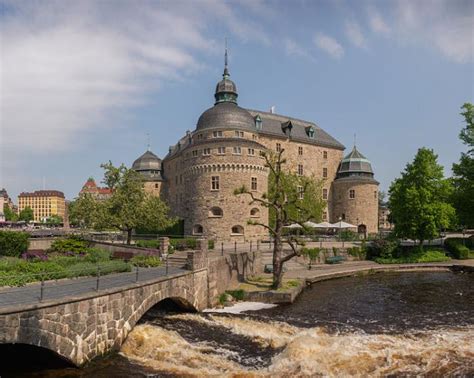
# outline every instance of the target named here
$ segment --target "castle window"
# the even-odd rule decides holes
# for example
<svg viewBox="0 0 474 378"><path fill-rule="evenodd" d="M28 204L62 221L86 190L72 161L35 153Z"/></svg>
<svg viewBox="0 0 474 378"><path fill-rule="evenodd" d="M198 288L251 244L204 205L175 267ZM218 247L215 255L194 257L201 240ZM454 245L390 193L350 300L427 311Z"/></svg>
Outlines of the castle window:
<svg viewBox="0 0 474 378"><path fill-rule="evenodd" d="M257 140L257 135L253 134L253 136L252 134L253 140Z"/></svg>
<svg viewBox="0 0 474 378"><path fill-rule="evenodd" d="M239 225L236 225L231 228L231 234L234 235L243 235L244 233L244 229L243 227Z"/></svg>
<svg viewBox="0 0 474 378"><path fill-rule="evenodd" d="M251 180L251 189L252 191L256 191L257 189L257 179L256 177L252 177Z"/></svg>
<svg viewBox="0 0 474 378"><path fill-rule="evenodd" d="M298 164L298 175L302 176L303 174L303 166L302 164Z"/></svg>
<svg viewBox="0 0 474 378"><path fill-rule="evenodd" d="M328 176L328 172L327 168L323 168L323 178L327 178Z"/></svg>
<svg viewBox="0 0 474 378"><path fill-rule="evenodd" d="M158 189L159 188L159 184L157 183L155 183L155 188Z"/></svg>
<svg viewBox="0 0 474 378"><path fill-rule="evenodd" d="M349 197L350 199L354 199L355 197L355 190L351 189L350 191L349 189Z"/></svg>
<svg viewBox="0 0 474 378"><path fill-rule="evenodd" d="M377 191L374 191L374 198L377 199Z"/></svg>
<svg viewBox="0 0 474 378"><path fill-rule="evenodd" d="M178 182L178 176L175 176L175 183L177 186Z"/></svg>
<svg viewBox="0 0 474 378"><path fill-rule="evenodd" d="M235 133L235 137L239 138L243 138L244 136L244 132L242 131L237 131L236 129Z"/></svg>
<svg viewBox="0 0 474 378"><path fill-rule="evenodd" d="M322 194L323 199L326 200L328 199L328 190L325 188L324 187Z"/></svg>
<svg viewBox="0 0 474 378"><path fill-rule="evenodd" d="M322 217L324 221L327 221L327 213L328 212L324 211Z"/></svg>
<svg viewBox="0 0 474 378"><path fill-rule="evenodd" d="M328 157L327 151L323 151L323 158L325 159L329 158Z"/></svg>
<svg viewBox="0 0 474 378"><path fill-rule="evenodd" d="M200 141L203 137L203 135L202 134L198 134L198 138Z"/></svg>
<svg viewBox="0 0 474 378"><path fill-rule="evenodd" d="M306 130L307 134L309 138L314 139L315 133L315 131L313 127L311 126L309 127L307 127Z"/></svg>
<svg viewBox="0 0 474 378"><path fill-rule="evenodd" d="M195 226L194 224L193 230L193 234L196 235L202 235L203 233L203 229L202 225L196 224Z"/></svg>
<svg viewBox="0 0 474 378"><path fill-rule="evenodd" d="M276 143L276 152L280 152L281 150L281 144L280 143Z"/></svg>
<svg viewBox="0 0 474 378"><path fill-rule="evenodd" d="M304 190L303 186L297 186L298 198L301 200L305 199L304 198Z"/></svg>
<svg viewBox="0 0 474 378"><path fill-rule="evenodd" d="M215 138L219 138L223 136L223 135L222 131L213 131L213 137Z"/></svg>
<svg viewBox="0 0 474 378"><path fill-rule="evenodd" d="M303 154L303 148L304 147L300 146L298 148L298 155L302 156Z"/></svg>
<svg viewBox="0 0 474 378"><path fill-rule="evenodd" d="M204 148L203 151L203 155L205 156L209 156L211 153L211 149L209 148Z"/></svg>
<svg viewBox="0 0 474 378"><path fill-rule="evenodd" d="M345 220L346 219L345 214L346 213L342 213L341 218L341 220Z"/></svg>
<svg viewBox="0 0 474 378"><path fill-rule="evenodd" d="M252 208L250 212L250 216L253 217L260 217L260 210L257 208Z"/></svg>
<svg viewBox="0 0 474 378"><path fill-rule="evenodd" d="M241 153L241 147L233 147L233 154L240 155Z"/></svg>
<svg viewBox="0 0 474 378"><path fill-rule="evenodd" d="M211 179L211 190L216 191L220 189L219 176L212 176Z"/></svg>
<svg viewBox="0 0 474 378"><path fill-rule="evenodd" d="M226 151L226 148L224 147L218 147L218 154L220 155L224 155Z"/></svg>
<svg viewBox="0 0 474 378"><path fill-rule="evenodd" d="M262 128L262 121L260 116L258 114L255 118L255 125L257 130L261 130Z"/></svg>
<svg viewBox="0 0 474 378"><path fill-rule="evenodd" d="M197 157L198 155L198 150L194 150L193 152L192 150L192 155L193 157Z"/></svg>
<svg viewBox="0 0 474 378"><path fill-rule="evenodd" d="M221 208L217 207L212 207L209 212L209 217L222 217L223 215L223 210Z"/></svg>
<svg viewBox="0 0 474 378"><path fill-rule="evenodd" d="M255 151L254 148L248 148L248 155L255 155Z"/></svg>

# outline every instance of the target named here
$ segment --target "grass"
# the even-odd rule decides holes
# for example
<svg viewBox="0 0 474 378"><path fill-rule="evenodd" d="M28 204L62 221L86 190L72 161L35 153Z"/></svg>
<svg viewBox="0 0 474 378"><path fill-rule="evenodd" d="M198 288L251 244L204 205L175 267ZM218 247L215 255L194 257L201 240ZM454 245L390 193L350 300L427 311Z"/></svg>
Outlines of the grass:
<svg viewBox="0 0 474 378"><path fill-rule="evenodd" d="M267 277L263 276L255 276L257 277L248 278L245 283L239 284L238 288L247 292L256 291L267 291L272 290L271 285L272 287L272 277L270 276ZM285 280L285 278L282 282L282 286L277 291L284 291L289 290L300 285L300 281L295 279L291 280ZM232 295L232 293L228 292L229 293Z"/></svg>
<svg viewBox="0 0 474 378"><path fill-rule="evenodd" d="M386 258L376 258L375 261L380 264L391 264L414 263L442 262L450 261L450 257L446 256L445 252L438 250L426 250L414 253L410 255L398 257Z"/></svg>

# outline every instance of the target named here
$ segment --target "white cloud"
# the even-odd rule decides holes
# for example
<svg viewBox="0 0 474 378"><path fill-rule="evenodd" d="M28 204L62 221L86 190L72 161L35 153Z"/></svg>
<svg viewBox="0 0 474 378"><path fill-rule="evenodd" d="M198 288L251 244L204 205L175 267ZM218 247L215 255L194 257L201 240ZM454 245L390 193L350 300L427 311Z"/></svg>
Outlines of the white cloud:
<svg viewBox="0 0 474 378"><path fill-rule="evenodd" d="M472 1L461 1L439 0L431 1L428 5L426 2L418 0L401 0L397 3L395 11L398 36L404 43L423 43L438 50L450 60L460 63L465 63L474 61L474 4Z"/></svg>
<svg viewBox="0 0 474 378"><path fill-rule="evenodd" d="M10 162L21 160L14 157L27 151L36 156L70 150L87 141L83 136L98 130L115 128L118 114L146 101L150 91L158 89L169 80L182 80L202 69L200 56L222 51L215 46L224 44L211 34L210 25L230 31L229 36L269 44L269 39L260 26L249 17L243 18L238 7L232 7L224 2L211 0L199 2L199 6L190 6L189 2L117 1L112 4L106 1L93 1L65 2L58 0L38 2L0 0L1 14L1 43L2 55L0 70L1 75L0 108L1 123L0 138L1 162L0 173L6 177L19 165L5 163L7 155Z"/></svg>
<svg viewBox="0 0 474 378"><path fill-rule="evenodd" d="M314 60L313 56L303 47L295 41L292 39L288 38L284 38L283 42L283 46L285 50L285 53L290 56L294 56L306 58L312 60Z"/></svg>
<svg viewBox="0 0 474 378"><path fill-rule="evenodd" d="M387 24L382 16L375 7L368 7L369 24L373 32L380 34L389 34L391 30L390 28Z"/></svg>
<svg viewBox="0 0 474 378"><path fill-rule="evenodd" d="M314 38L314 42L317 47L329 54L332 58L340 59L344 54L344 50L342 46L338 43L336 39L333 38L322 33L317 33Z"/></svg>
<svg viewBox="0 0 474 378"><path fill-rule="evenodd" d="M357 22L353 21L347 21L345 26L345 30L347 38L351 41L351 43L357 47L365 49L367 49L368 45L367 46L367 41L361 30L360 26Z"/></svg>

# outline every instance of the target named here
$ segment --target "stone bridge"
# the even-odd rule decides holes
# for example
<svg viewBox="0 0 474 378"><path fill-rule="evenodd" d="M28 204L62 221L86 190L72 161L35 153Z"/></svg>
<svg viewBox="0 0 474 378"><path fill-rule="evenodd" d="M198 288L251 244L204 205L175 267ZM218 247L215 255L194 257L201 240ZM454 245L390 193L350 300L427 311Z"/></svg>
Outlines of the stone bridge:
<svg viewBox="0 0 474 378"><path fill-rule="evenodd" d="M0 344L27 344L48 349L77 366L81 366L96 357L120 348L129 333L144 314L152 307L165 299L171 299L181 307L190 311L199 311L216 303L219 294L231 285L243 279L246 275L257 273L260 267L259 252L245 253L209 258L206 250L193 253L190 260L190 270L144 282L140 282L81 295L25 305L0 308Z"/></svg>

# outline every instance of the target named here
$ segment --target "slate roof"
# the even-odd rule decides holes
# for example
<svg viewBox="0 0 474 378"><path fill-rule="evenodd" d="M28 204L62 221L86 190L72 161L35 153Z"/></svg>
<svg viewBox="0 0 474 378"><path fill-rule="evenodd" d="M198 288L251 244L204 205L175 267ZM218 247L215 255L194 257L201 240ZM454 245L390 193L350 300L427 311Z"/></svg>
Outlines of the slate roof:
<svg viewBox="0 0 474 378"><path fill-rule="evenodd" d="M357 150L356 146L354 146L351 152L346 156L342 159L338 169L337 175L338 179L345 178L365 177L373 179L374 173L372 168L371 163L366 157Z"/></svg>
<svg viewBox="0 0 474 378"><path fill-rule="evenodd" d="M338 141L317 125L315 123L273 113L265 112L256 110L248 109L248 112L255 118L258 114L262 121L262 126L261 130L258 130L258 133L286 138L290 135L291 140L300 141L307 143L344 150L345 146ZM312 127L314 130L314 138L310 138L308 134L308 129ZM289 123L291 123L291 131L288 130Z"/></svg>
<svg viewBox="0 0 474 378"><path fill-rule="evenodd" d="M231 102L221 102L203 112L197 123L196 130L213 129L221 128L222 129L238 129L255 131L255 122L251 114L246 110Z"/></svg>

